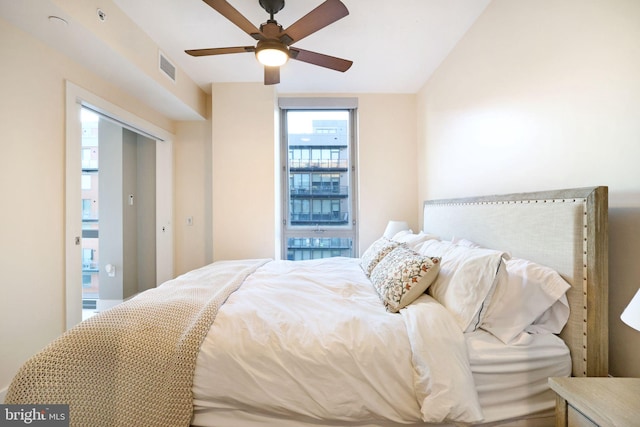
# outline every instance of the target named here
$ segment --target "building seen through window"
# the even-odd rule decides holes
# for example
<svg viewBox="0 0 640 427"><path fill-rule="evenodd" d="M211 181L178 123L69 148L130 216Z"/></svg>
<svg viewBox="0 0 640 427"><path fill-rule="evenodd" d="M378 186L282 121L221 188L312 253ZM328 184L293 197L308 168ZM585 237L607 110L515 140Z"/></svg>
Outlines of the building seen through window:
<svg viewBox="0 0 640 427"><path fill-rule="evenodd" d="M81 181L82 201L82 288L83 308L90 309L94 308L99 295L99 204L98 200L99 182L99 117L88 110L82 108L82 146L81 150L82 172Z"/></svg>
<svg viewBox="0 0 640 427"><path fill-rule="evenodd" d="M286 257L290 260L298 260L342 256L353 257L353 226L352 209L351 139L349 111L287 111L287 124L288 216L285 222L287 232L285 232L287 252Z"/></svg>

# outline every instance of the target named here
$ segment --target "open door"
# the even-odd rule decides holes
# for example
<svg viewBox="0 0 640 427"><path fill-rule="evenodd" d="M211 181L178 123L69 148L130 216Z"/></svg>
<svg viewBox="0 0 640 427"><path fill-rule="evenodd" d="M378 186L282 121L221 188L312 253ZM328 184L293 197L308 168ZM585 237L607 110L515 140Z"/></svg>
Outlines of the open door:
<svg viewBox="0 0 640 427"><path fill-rule="evenodd" d="M172 180L172 135L104 100L72 84L67 81L66 235L66 325L68 329L83 319L83 302L88 312L108 308L137 293L157 285L173 277ZM95 136L105 140L104 145L85 137L92 132L91 125L83 125L83 110L85 116L96 120Z"/></svg>

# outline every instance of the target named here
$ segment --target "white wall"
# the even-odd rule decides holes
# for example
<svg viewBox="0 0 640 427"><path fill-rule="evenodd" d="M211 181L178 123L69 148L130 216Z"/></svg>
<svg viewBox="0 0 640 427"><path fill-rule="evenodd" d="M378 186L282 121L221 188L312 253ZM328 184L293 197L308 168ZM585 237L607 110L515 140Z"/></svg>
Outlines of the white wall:
<svg viewBox="0 0 640 427"><path fill-rule="evenodd" d="M99 255L100 265L113 264L116 268L116 274L111 278L103 268L99 270L99 295L101 300L111 300L121 301L124 297L123 293L125 280L130 278L129 268L125 268L125 251L126 243L124 238L127 220L127 215L123 215L123 188L125 176L125 150L127 146L123 142L123 131L122 127L108 120L101 119L99 123L99 139L102 143L99 147L100 152L99 195L99 225L102 236L99 240Z"/></svg>
<svg viewBox="0 0 640 427"><path fill-rule="evenodd" d="M157 211L156 184L156 141L138 134L136 138L137 163L136 168L136 184L135 203L137 214L136 222L137 226L137 279L138 286L136 293L155 287L157 283L156 236L157 225L156 220Z"/></svg>
<svg viewBox="0 0 640 427"><path fill-rule="evenodd" d="M620 322L619 315L640 285L640 265L636 260L640 250L640 80L640 2L633 0L521 0L493 0L484 13L418 94L419 183L420 198L437 198L601 185L609 185L610 201L610 371L613 375L640 377L640 334Z"/></svg>

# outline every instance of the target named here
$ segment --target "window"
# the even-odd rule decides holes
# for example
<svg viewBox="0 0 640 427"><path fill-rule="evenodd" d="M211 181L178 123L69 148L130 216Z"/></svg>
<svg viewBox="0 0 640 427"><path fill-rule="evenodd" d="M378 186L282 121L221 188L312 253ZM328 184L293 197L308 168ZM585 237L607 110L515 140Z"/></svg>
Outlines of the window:
<svg viewBox="0 0 640 427"><path fill-rule="evenodd" d="M92 206L93 204L91 199L82 199L82 218L85 219L93 219L92 210Z"/></svg>
<svg viewBox="0 0 640 427"><path fill-rule="evenodd" d="M87 174L83 174L81 178L81 189L84 190L91 190L92 188L92 176Z"/></svg>
<svg viewBox="0 0 640 427"><path fill-rule="evenodd" d="M281 99L282 152L283 172L283 258L291 260L302 260L340 256L353 257L357 252L355 161L355 105L335 107L323 105L324 99L311 101L312 107L304 107L284 105Z"/></svg>

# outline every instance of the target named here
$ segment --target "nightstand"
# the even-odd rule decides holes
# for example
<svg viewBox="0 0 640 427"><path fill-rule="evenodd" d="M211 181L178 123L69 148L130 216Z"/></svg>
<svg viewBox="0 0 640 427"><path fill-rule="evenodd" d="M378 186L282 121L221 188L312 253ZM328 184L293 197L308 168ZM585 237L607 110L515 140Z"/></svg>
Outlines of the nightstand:
<svg viewBox="0 0 640 427"><path fill-rule="evenodd" d="M640 426L640 378L581 377L558 377L549 379L549 386L557 393L556 410L556 427L629 427Z"/></svg>

